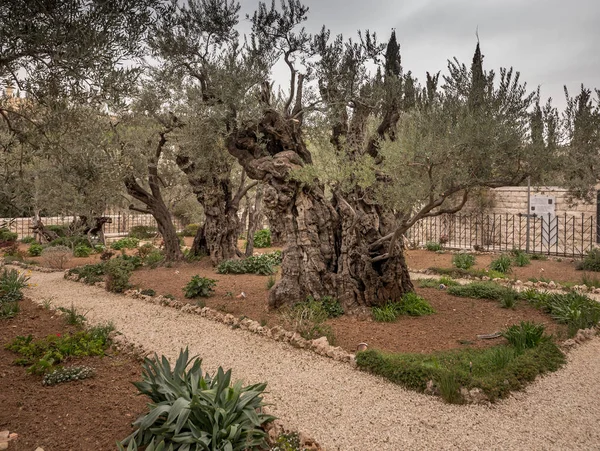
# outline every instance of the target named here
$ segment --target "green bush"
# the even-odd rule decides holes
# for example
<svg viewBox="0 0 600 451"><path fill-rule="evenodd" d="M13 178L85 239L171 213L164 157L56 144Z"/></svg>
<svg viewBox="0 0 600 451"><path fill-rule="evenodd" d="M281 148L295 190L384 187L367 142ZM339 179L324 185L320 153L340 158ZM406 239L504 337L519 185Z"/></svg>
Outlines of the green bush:
<svg viewBox="0 0 600 451"><path fill-rule="evenodd" d="M28 372L34 374L43 374L54 370L56 366L69 359L69 357L102 356L109 343L108 335L113 329L112 325L95 327L87 331L81 331L74 334L58 335L50 335L43 339L34 340L32 336L18 336L4 347L22 356L14 361L17 365L28 366Z"/></svg>
<svg viewBox="0 0 600 451"><path fill-rule="evenodd" d="M124 238L123 238L116 241L111 244L111 248L115 250L130 249L135 249L138 247L139 243L139 239L135 238L128 237Z"/></svg>
<svg viewBox="0 0 600 451"><path fill-rule="evenodd" d="M520 353L527 349L533 348L539 345L544 336L545 326L542 324L537 324L527 321L528 322L521 321L519 325L515 325L511 326L502 332L502 336Z"/></svg>
<svg viewBox="0 0 600 451"><path fill-rule="evenodd" d="M156 291L152 289L144 289L139 292L143 295L150 296L156 296Z"/></svg>
<svg viewBox="0 0 600 451"><path fill-rule="evenodd" d="M95 372L92 367L82 366L74 366L72 367L58 368L46 374L43 379L42 384L46 386L54 385L60 383L86 379L94 376Z"/></svg>
<svg viewBox="0 0 600 451"><path fill-rule="evenodd" d="M330 344L335 344L335 337L333 331L330 326L324 323L329 317L329 313L324 307L322 303L309 297L307 301L298 303L292 307L282 311L282 315L287 327L297 332L304 338L308 340L316 339L325 336Z"/></svg>
<svg viewBox="0 0 600 451"><path fill-rule="evenodd" d="M393 322L400 316L404 315L415 316L422 316L436 313L427 301L413 292L407 292L399 302L389 302L380 307L372 307L372 315L375 321L382 322Z"/></svg>
<svg viewBox="0 0 600 451"><path fill-rule="evenodd" d="M165 257L163 253L159 249L155 249L143 258L143 263L149 267L151 268L155 268L160 265L165 261Z"/></svg>
<svg viewBox="0 0 600 451"><path fill-rule="evenodd" d="M274 445L268 451L308 451L301 446L301 441L298 433L281 433L276 439Z"/></svg>
<svg viewBox="0 0 600 451"><path fill-rule="evenodd" d="M195 237L201 225L194 223L185 226L181 234L185 237Z"/></svg>
<svg viewBox="0 0 600 451"><path fill-rule="evenodd" d="M480 299L487 299L501 301L507 292L514 291L509 288L504 287L492 282L475 282L468 284L448 287L448 293L456 296Z"/></svg>
<svg viewBox="0 0 600 451"><path fill-rule="evenodd" d="M537 375L556 370L564 364L565 359L563 354L552 340L541 340L536 347L527 349L520 353L508 346L500 346L483 349L470 348L438 352L431 354L390 354L370 349L356 354L356 362L359 368L387 378L393 382L416 391L425 391L428 381L433 380L435 385L447 402L463 402L458 387L464 387L468 389L479 388L493 401L507 397L511 391L522 389L529 382L533 381Z"/></svg>
<svg viewBox="0 0 600 451"><path fill-rule="evenodd" d="M432 241L426 243L425 248L429 251L437 252L442 250L442 246L441 243Z"/></svg>
<svg viewBox="0 0 600 451"><path fill-rule="evenodd" d="M342 316L344 314L344 310L340 303L338 299L334 298L331 296L323 296L319 301L326 312L329 318L334 318Z"/></svg>
<svg viewBox="0 0 600 451"><path fill-rule="evenodd" d="M142 382L133 383L140 393L150 398L150 412L136 420L132 425L138 429L119 444L119 450L132 450L152 444L158 447L152 449L187 450L228 450L265 449L267 434L262 427L275 418L260 412L264 405L262 395L266 387L266 383L244 386L240 380L231 386L231 370L225 372L219 367L215 376L203 373L200 359L188 359L188 349L181 351L173 369L166 357L150 359L146 358L143 365Z"/></svg>
<svg viewBox="0 0 600 451"><path fill-rule="evenodd" d="M156 235L157 231L156 227L149 226L145 225L137 225L139 226L134 226L130 228L128 235L131 238L135 238L140 240L145 239L152 238Z"/></svg>
<svg viewBox="0 0 600 451"><path fill-rule="evenodd" d="M460 253L453 256L452 262L455 267L461 269L468 270L475 265L475 256L470 254Z"/></svg>
<svg viewBox="0 0 600 451"><path fill-rule="evenodd" d="M246 274L271 275L275 273L275 266L281 265L281 251L276 251L271 253L253 256L240 260L227 260L220 263L217 267L217 272L220 274Z"/></svg>
<svg viewBox="0 0 600 451"><path fill-rule="evenodd" d="M497 271L504 274L508 273L511 269L512 261L509 255L505 254L501 254L497 259L493 260L490 264L490 270Z"/></svg>
<svg viewBox="0 0 600 451"><path fill-rule="evenodd" d="M216 280L203 277L198 276L200 275L195 275L188 283L183 290L185 298L207 297L211 296L214 292L214 288L216 285Z"/></svg>
<svg viewBox="0 0 600 451"><path fill-rule="evenodd" d="M129 279L135 267L131 261L119 257L106 261L104 264L104 272L106 276L105 280L106 282L106 290L111 292L120 293L126 290L130 287L129 283Z"/></svg>
<svg viewBox="0 0 600 451"><path fill-rule="evenodd" d="M69 229L68 225L48 225L44 227L48 230L48 231L56 233L59 237L66 237L68 234Z"/></svg>
<svg viewBox="0 0 600 451"><path fill-rule="evenodd" d="M82 281L86 284L92 285L94 283L102 281L105 274L105 269L106 263L102 262L97 264L87 265L80 267L70 269L68 272L69 276L73 274L78 275L78 280Z"/></svg>
<svg viewBox="0 0 600 451"><path fill-rule="evenodd" d="M80 258L84 258L88 257L92 254L93 250L92 248L86 245L80 244L75 247L73 253L74 256Z"/></svg>
<svg viewBox="0 0 600 451"><path fill-rule="evenodd" d="M40 244L36 243L34 243L29 246L28 250L28 254L33 257L36 257L41 255L43 251L44 247Z"/></svg>
<svg viewBox="0 0 600 451"><path fill-rule="evenodd" d="M24 236L20 241L25 244L32 244L37 242L35 238L32 236Z"/></svg>
<svg viewBox="0 0 600 451"><path fill-rule="evenodd" d="M530 257L526 253L519 249L514 249L510 252L513 256L514 264L519 267L523 267L529 265L530 263Z"/></svg>
<svg viewBox="0 0 600 451"><path fill-rule="evenodd" d="M533 292L529 291L522 296L538 308L548 313L551 317L561 324L566 324L568 328L568 333L571 337L575 335L579 329L585 329L597 326L600 321L600 303L582 294L573 292L565 293L557 293Z"/></svg>
<svg viewBox="0 0 600 451"><path fill-rule="evenodd" d="M271 246L271 233L270 229L262 229L255 232L254 237L254 246L257 248L266 248Z"/></svg>
<svg viewBox="0 0 600 451"><path fill-rule="evenodd" d="M0 273L0 304L11 302L15 302L21 300L23 296L22 289L28 286L29 277L15 269L11 269L3 268L2 273Z"/></svg>
<svg viewBox="0 0 600 451"><path fill-rule="evenodd" d="M588 252L582 261L577 264L577 269L589 271L600 272L600 248L596 248L589 251Z"/></svg>
<svg viewBox="0 0 600 451"><path fill-rule="evenodd" d="M16 242L18 237L18 234L10 231L8 228L3 227L1 228L0 229L0 242L9 243Z"/></svg>

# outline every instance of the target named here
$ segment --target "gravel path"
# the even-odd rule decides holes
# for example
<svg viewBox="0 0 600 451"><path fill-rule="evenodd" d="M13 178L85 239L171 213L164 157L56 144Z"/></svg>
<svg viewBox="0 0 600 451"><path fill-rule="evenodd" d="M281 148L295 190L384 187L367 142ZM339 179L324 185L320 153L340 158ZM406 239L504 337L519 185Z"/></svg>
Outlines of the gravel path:
<svg viewBox="0 0 600 451"><path fill-rule="evenodd" d="M37 286L27 290L27 295L39 302L52 297L53 305L70 307L71 303L86 313L92 323L110 321L132 341L174 359L181 347L189 346L191 355L201 355L206 370L212 371L217 367L232 368L234 378L242 378L248 383L268 381L267 401L274 404L273 411L286 425L308 434L329 450L478 449L600 449L600 339L596 338L577 348L569 354L569 364L563 369L537 381L528 390L492 407L446 405L437 399L405 390L382 379L356 370L347 365L277 342L179 311L108 293L102 289L64 280L62 273L34 273L30 281Z"/></svg>

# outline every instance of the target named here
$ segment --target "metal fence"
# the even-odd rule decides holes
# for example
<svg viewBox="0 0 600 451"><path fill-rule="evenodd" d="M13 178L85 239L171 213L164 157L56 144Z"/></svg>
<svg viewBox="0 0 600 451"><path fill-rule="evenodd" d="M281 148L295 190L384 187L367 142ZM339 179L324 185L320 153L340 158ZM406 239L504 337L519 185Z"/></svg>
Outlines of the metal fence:
<svg viewBox="0 0 600 451"><path fill-rule="evenodd" d="M133 226L142 226L157 227L156 221L152 215L148 214L138 214L127 211L107 211L102 216L111 218L112 222L104 224L104 233L106 237L122 236L127 235ZM32 225L33 227L33 217L22 217L20 218L0 218L0 224L6 224L11 231L17 233L19 239L28 236L33 236ZM61 216L41 217L41 221L46 226L54 225L63 226L67 226L73 222L76 216L60 215ZM183 230L184 225L182 221L176 218L172 218L175 228L179 231Z"/></svg>
<svg viewBox="0 0 600 451"><path fill-rule="evenodd" d="M528 252L552 255L578 257L595 247L600 238L595 216L582 214L577 216L557 215L531 215L528 219L526 214L453 214L421 219L407 232L406 237L412 246L424 246L428 242L438 242L451 249L478 249L501 252L519 248Z"/></svg>

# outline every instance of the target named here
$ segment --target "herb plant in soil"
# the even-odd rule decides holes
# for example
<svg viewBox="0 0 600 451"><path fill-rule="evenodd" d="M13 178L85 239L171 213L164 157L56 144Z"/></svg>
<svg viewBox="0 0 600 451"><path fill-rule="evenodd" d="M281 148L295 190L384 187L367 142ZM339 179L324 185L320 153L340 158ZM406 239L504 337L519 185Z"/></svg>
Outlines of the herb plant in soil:
<svg viewBox="0 0 600 451"><path fill-rule="evenodd" d="M217 280L211 279L197 275L192 277L192 278L184 288L184 296L187 298L208 297L214 294L214 290Z"/></svg>
<svg viewBox="0 0 600 451"><path fill-rule="evenodd" d="M203 374L201 358L188 358L187 348L180 353L173 368L166 357L150 359L146 358L143 365L142 381L134 383L140 392L151 400L150 411L134 422L135 432L118 444L118 448L123 451L132 451L142 447L155 450L228 450L265 449L267 445L267 433L261 428L275 418L260 412L260 408L264 406L262 395L266 387L266 383L243 386L241 381L231 384L231 369L225 372L220 366L215 375Z"/></svg>
<svg viewBox="0 0 600 451"><path fill-rule="evenodd" d="M468 349L446 351L428 354L386 353L376 350L369 350L357 353L356 361L359 368L387 378L394 382L407 388L422 392L426 390L429 381L433 381L434 388L447 402L456 403L465 402L459 389L463 386L467 389L478 388L492 401L507 397L511 391L522 389L539 375L559 369L565 362L564 355L551 338L543 335L543 326L525 323L504 330L504 334L508 339L510 344L481 349Z"/></svg>

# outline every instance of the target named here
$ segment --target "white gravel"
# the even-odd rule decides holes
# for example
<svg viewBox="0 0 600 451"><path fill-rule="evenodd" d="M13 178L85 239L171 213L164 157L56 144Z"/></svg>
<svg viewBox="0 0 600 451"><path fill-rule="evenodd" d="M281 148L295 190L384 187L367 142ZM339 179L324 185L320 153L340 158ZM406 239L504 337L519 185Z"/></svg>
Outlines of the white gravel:
<svg viewBox="0 0 600 451"><path fill-rule="evenodd" d="M277 342L173 309L149 304L142 301L108 293L102 289L64 280L62 273L34 273L30 281L37 286L27 290L27 295L38 302L51 298L54 306L70 307L71 303L85 312L91 323L111 321L131 341L174 359L182 347L189 346L191 354L202 356L206 370L213 371L217 367L232 368L234 378L242 378L248 383L268 381L267 401L274 404L271 409L288 427L296 429L312 437L328 450L479 449L493 450L600 449L600 338L595 338L569 353L569 364L563 369L537 381L525 391L491 407L446 405L437 399L406 390L382 379L356 370L347 365Z"/></svg>

